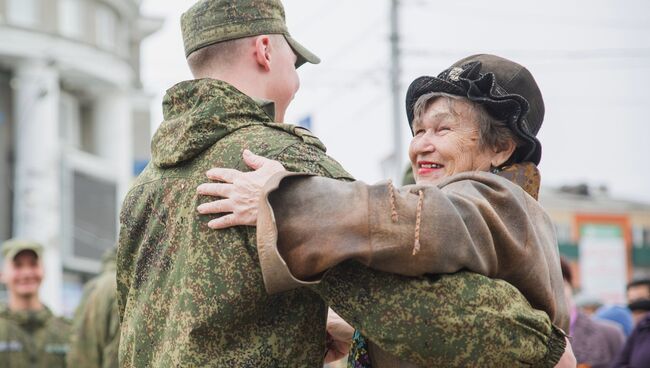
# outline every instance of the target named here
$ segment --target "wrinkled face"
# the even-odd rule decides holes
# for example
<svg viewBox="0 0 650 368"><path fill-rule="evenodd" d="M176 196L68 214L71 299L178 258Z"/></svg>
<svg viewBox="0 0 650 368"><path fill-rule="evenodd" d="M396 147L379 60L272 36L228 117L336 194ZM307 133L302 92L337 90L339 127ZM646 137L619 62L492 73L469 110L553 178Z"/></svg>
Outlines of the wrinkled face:
<svg viewBox="0 0 650 368"><path fill-rule="evenodd" d="M299 78L295 66L297 56L282 35L273 35L272 39L271 37L274 52L271 61L271 81L270 81L267 94L271 100L275 102L276 114L276 120L280 122L284 119L284 114L299 88L300 84Z"/></svg>
<svg viewBox="0 0 650 368"><path fill-rule="evenodd" d="M480 148L477 115L470 103L462 100L454 100L443 97L439 97L430 102L420 119L415 119L413 123L414 136L409 147L409 156L412 166L415 179L418 184L434 184L444 177L467 171L489 171L494 154L492 150Z"/></svg>
<svg viewBox="0 0 650 368"><path fill-rule="evenodd" d="M13 261L9 260L5 260L4 267L2 274L2 278L11 294L20 297L29 297L37 295L44 274L42 265L35 253L26 249L15 256Z"/></svg>

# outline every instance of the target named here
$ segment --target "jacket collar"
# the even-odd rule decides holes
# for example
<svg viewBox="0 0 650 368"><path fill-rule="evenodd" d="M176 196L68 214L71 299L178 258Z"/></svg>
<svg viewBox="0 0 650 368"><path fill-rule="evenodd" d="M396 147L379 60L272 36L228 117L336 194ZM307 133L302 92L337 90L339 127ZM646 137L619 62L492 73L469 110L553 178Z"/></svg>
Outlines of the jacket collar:
<svg viewBox="0 0 650 368"><path fill-rule="evenodd" d="M30 333L43 327L52 316L52 312L48 308L44 306L43 309L34 311L33 310L27 311L12 311L5 307L0 311L0 316L16 323L22 328Z"/></svg>
<svg viewBox="0 0 650 368"><path fill-rule="evenodd" d="M537 200L538 198L541 180L541 175L536 165L530 162L514 164L506 167L496 174L516 184L526 191L531 196Z"/></svg>

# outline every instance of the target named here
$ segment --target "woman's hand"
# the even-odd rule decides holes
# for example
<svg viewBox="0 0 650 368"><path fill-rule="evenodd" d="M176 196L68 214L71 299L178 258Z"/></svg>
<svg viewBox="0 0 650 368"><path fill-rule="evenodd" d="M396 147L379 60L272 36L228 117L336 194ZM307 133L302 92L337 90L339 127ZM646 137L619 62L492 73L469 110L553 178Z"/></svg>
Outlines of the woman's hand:
<svg viewBox="0 0 650 368"><path fill-rule="evenodd" d="M557 365L556 364L555 368L575 368L577 363L576 364L576 359L574 354L572 350L572 347L568 338L565 338L566 340L567 345L566 346L565 351Z"/></svg>
<svg viewBox="0 0 650 368"><path fill-rule="evenodd" d="M274 174L285 170L281 163L254 154L248 150L243 151L243 161L255 171L244 173L235 169L215 168L210 170L205 174L210 180L218 181L222 183L204 183L197 188L197 192L201 195L220 197L224 198L203 204L196 208L201 215L230 213L224 216L211 220L207 225L213 229L220 229L240 225L256 226L259 202L263 186Z"/></svg>
<svg viewBox="0 0 650 368"><path fill-rule="evenodd" d="M325 357L325 363L330 363L342 359L349 353L355 329L333 311L334 310L328 309L327 328L327 346L328 350Z"/></svg>

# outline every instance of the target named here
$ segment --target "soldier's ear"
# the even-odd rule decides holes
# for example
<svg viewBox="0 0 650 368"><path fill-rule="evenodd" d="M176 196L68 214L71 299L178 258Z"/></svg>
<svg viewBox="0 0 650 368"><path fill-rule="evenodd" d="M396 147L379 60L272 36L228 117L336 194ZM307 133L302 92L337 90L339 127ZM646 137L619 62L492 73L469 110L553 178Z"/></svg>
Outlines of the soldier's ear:
<svg viewBox="0 0 650 368"><path fill-rule="evenodd" d="M255 38L255 59L259 67L268 72L271 68L271 52L272 44L271 39L269 35L260 35Z"/></svg>

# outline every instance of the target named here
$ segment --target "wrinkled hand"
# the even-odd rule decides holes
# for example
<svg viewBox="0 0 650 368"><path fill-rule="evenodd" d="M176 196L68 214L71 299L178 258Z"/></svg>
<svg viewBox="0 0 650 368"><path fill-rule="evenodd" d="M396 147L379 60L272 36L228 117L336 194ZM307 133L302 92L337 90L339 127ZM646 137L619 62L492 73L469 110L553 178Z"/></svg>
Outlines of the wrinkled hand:
<svg viewBox="0 0 650 368"><path fill-rule="evenodd" d="M354 328L339 316L333 310L329 309L327 321L327 346L328 350L325 357L325 363L330 363L342 359L349 353L354 332Z"/></svg>
<svg viewBox="0 0 650 368"><path fill-rule="evenodd" d="M575 368L577 364L577 363L576 359L572 350L572 347L567 337L566 340L567 344L565 350L565 351L557 365L556 364L555 368Z"/></svg>
<svg viewBox="0 0 650 368"><path fill-rule="evenodd" d="M210 179L221 183L204 183L197 188L197 192L202 195L224 198L203 204L197 207L197 211L203 215L228 213L227 215L211 220L207 225L213 229L220 229L240 225L256 226L259 202L263 186L274 174L285 170L281 163L254 154L248 150L243 151L243 160L253 171L245 173L234 169L216 168L209 170L205 175Z"/></svg>

